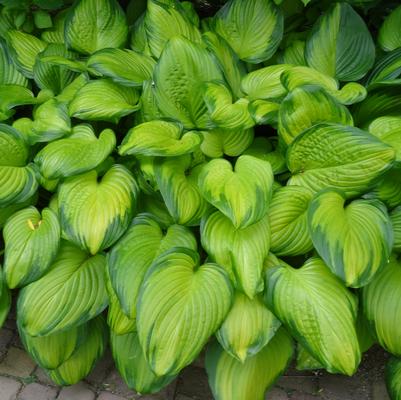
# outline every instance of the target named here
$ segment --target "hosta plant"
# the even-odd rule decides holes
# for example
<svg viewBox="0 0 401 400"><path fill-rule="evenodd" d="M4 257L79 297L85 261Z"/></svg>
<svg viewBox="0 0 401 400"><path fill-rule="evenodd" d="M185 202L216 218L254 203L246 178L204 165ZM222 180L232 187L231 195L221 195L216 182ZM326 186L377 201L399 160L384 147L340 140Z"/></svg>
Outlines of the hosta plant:
<svg viewBox="0 0 401 400"><path fill-rule="evenodd" d="M243 0L214 1L142 0L52 0L0 0L0 267L0 327L15 299L19 335L27 351L57 385L73 385L87 376L109 345L118 370L130 389L143 394L161 391L205 350L205 368L216 400L261 400L292 361L298 369L317 369L352 376L357 370L363 355L375 341L392 355L385 371L391 400L401 400L401 8L393 1Z"/></svg>

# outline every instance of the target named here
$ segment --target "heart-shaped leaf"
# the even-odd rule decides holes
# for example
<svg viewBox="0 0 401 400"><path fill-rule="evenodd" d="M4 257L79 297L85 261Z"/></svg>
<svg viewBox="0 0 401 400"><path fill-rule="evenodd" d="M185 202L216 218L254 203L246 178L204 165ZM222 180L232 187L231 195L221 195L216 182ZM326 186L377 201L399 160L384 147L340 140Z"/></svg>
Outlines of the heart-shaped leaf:
<svg viewBox="0 0 401 400"><path fill-rule="evenodd" d="M183 133L183 129L180 124L166 121L156 121L145 122L136 126L128 131L127 135L125 136L119 149L119 154L124 155L134 155L139 154L147 156L178 156L189 153L198 148L201 142L201 137L197 132L193 131Z"/></svg>
<svg viewBox="0 0 401 400"><path fill-rule="evenodd" d="M108 266L111 283L120 302L122 308L125 314L133 320L136 316L136 309L139 290L144 277L156 256L157 256L173 247L178 246L196 250L197 246L195 238L189 229L179 225L172 225L164 232L156 221L154 217L148 214L140 214L134 220L130 228L117 244L114 246L108 256Z"/></svg>
<svg viewBox="0 0 401 400"><path fill-rule="evenodd" d="M390 217L393 229L393 238L394 240L393 245L393 249L398 252L400 252L401 250L401 206L399 206L390 212Z"/></svg>
<svg viewBox="0 0 401 400"><path fill-rule="evenodd" d="M43 209L41 214L35 207L29 207L14 214L10 217L5 226L3 232L5 247L4 273L8 285L11 289L18 287L23 286L38 279L47 271L58 251L60 238L60 226L56 214L48 208Z"/></svg>
<svg viewBox="0 0 401 400"><path fill-rule="evenodd" d="M399 31L399 27L401 22L401 6L398 6L387 16L380 28L378 38L378 42L381 48L385 51L391 51L397 49L401 47L401 36Z"/></svg>
<svg viewBox="0 0 401 400"><path fill-rule="evenodd" d="M20 292L18 303L18 320L21 327L31 336L41 336L55 333L70 329L89 320L102 312L107 305L108 301L104 277L106 265L106 260L104 256L98 255L91 257L84 252L68 242L63 242L58 255L49 270L43 277L23 288Z"/></svg>
<svg viewBox="0 0 401 400"><path fill-rule="evenodd" d="M236 229L228 217L217 211L202 220L201 227L201 239L203 248L207 251L210 257L220 265L225 268L233 282L235 282L237 287L245 293L249 298L253 298L257 293L263 290L263 262L269 253L270 237L270 230L267 215L259 221L245 228Z"/></svg>
<svg viewBox="0 0 401 400"><path fill-rule="evenodd" d="M279 134L288 145L301 133L305 130L320 122L332 122L347 125L353 125L353 120L351 115L347 108L330 95L321 87L312 85L304 85L296 88L288 94L282 102L280 106L278 118L278 124Z"/></svg>
<svg viewBox="0 0 401 400"><path fill-rule="evenodd" d="M320 258L314 258L308 259L301 268L295 269L287 265L266 269L266 285L265 300L269 308L288 329L291 333L310 353L317 360L331 373L341 373L347 375L352 375L358 367L361 357L355 325L357 313L357 298L343 286L342 282L334 276Z"/></svg>
<svg viewBox="0 0 401 400"><path fill-rule="evenodd" d="M88 67L105 77L111 78L116 83L125 86L141 86L145 80L150 79L156 62L149 56L128 49L106 48L108 49L99 50L90 57L86 63Z"/></svg>
<svg viewBox="0 0 401 400"><path fill-rule="evenodd" d="M65 26L64 35L67 46L83 54L91 54L98 50L106 48L118 48L123 46L127 40L128 29L124 13L117 0L82 0L71 8L65 21Z"/></svg>
<svg viewBox="0 0 401 400"><path fill-rule="evenodd" d="M74 128L74 132L70 137L51 142L36 154L35 163L39 166L41 174L48 179L57 179L79 174L95 168L104 161L114 148L116 143L114 132L110 129L103 130L97 139L90 125L82 125L81 127L77 126Z"/></svg>
<svg viewBox="0 0 401 400"><path fill-rule="evenodd" d="M178 157L163 159L155 162L155 176L157 184L166 206L174 221L178 224L191 226L198 225L201 219L209 208L208 204L200 193L198 186L198 178L202 168L203 164L192 166L192 160L190 154Z"/></svg>
<svg viewBox="0 0 401 400"><path fill-rule="evenodd" d="M87 328L88 333L74 352L66 361L57 368L52 370L46 370L50 377L57 385L61 386L74 385L86 377L91 371L96 363L103 355L107 345L108 335L107 326L102 316L98 316L87 323Z"/></svg>
<svg viewBox="0 0 401 400"><path fill-rule="evenodd" d="M353 9L350 5L345 3L335 3L316 23L306 43L305 56L307 62L309 66L319 71L343 81L356 81L363 77L372 66L375 58L375 46L369 31L363 20Z"/></svg>
<svg viewBox="0 0 401 400"><path fill-rule="evenodd" d="M271 251L278 256L293 256L307 253L313 249L313 245L308 228L307 213L308 208L313 196L313 192L309 188L294 186L285 186L275 191L273 195L268 214L271 232Z"/></svg>
<svg viewBox="0 0 401 400"><path fill-rule="evenodd" d="M3 39L0 39L0 85L17 85L25 87L28 86L28 81L25 76L20 73L14 64L10 55L10 51L6 43Z"/></svg>
<svg viewBox="0 0 401 400"><path fill-rule="evenodd" d="M242 363L227 353L223 349L217 342L210 345L207 350L206 357L206 369L208 376L210 385L215 399L222 400L261 400L265 399L265 391L270 388L281 374L285 371L292 358L294 350L293 342L290 336L281 328L264 348L259 351L256 355L248 358Z"/></svg>
<svg viewBox="0 0 401 400"><path fill-rule="evenodd" d="M123 165L114 164L98 182L98 173L93 170L87 173L66 179L60 186L58 196L59 213L61 226L65 237L80 247L94 254L114 244L129 226L136 203L138 187L131 173Z"/></svg>
<svg viewBox="0 0 401 400"><path fill-rule="evenodd" d="M116 366L128 387L137 392L143 394L150 393L154 393L159 391L173 380L176 376L157 376L150 368L145 358L139 341L137 332L133 332L125 335L117 335L113 333L111 335L111 346Z"/></svg>
<svg viewBox="0 0 401 400"><path fill-rule="evenodd" d="M283 16L281 10L270 0L256 0L252 1L232 0L224 5L216 14L212 22L214 30L228 42L241 59L247 62L256 64L269 59L275 52L282 38L283 32Z"/></svg>
<svg viewBox="0 0 401 400"><path fill-rule="evenodd" d="M158 107L164 116L170 118L180 121L184 126L185 129L192 129L197 128L202 129L210 127L211 124L207 113L207 109L203 99L201 87L203 83L214 80L222 80L223 76L217 64L210 53L205 48L182 37L173 37L166 45L154 71L154 93Z"/></svg>
<svg viewBox="0 0 401 400"><path fill-rule="evenodd" d="M202 194L207 201L217 208L232 221L235 228L245 228L260 220L266 213L271 197L271 192L273 181L273 173L269 162L261 160L252 156L242 155L236 161L234 168L229 161L222 159L216 159L209 162L203 167L199 177L199 187Z"/></svg>
<svg viewBox="0 0 401 400"><path fill-rule="evenodd" d="M389 145L392 146L396 153L396 161L401 163L401 118L388 116L389 117L380 117L372 121L369 127L369 132L379 138L380 140Z"/></svg>
<svg viewBox="0 0 401 400"><path fill-rule="evenodd" d="M233 305L222 325L216 334L217 338L227 353L236 358L242 362L251 358L265 347L267 343L271 340L282 323L269 311L263 303L261 298L258 296L251 300L245 295L240 292L236 292Z"/></svg>
<svg viewBox="0 0 401 400"><path fill-rule="evenodd" d="M108 121L117 123L121 117L128 115L139 109L138 101L139 97L137 90L131 87L120 86L107 79L91 80L78 90L75 95L69 106L69 113L71 117L87 120L95 120Z"/></svg>
<svg viewBox="0 0 401 400"><path fill-rule="evenodd" d="M392 398L390 399L399 400L401 395L401 360L395 357L391 357L388 361L386 366L385 373L385 377L386 385L388 393Z"/></svg>
<svg viewBox="0 0 401 400"><path fill-rule="evenodd" d="M293 174L288 183L292 185L304 186L316 191L329 187L343 190L348 198L365 192L375 184L375 179L392 166L395 154L393 149L372 135L357 128L335 124L322 123L309 128L296 138L289 148L287 155L288 168Z"/></svg>
<svg viewBox="0 0 401 400"><path fill-rule="evenodd" d="M233 295L232 288L227 275L223 269L216 264L205 264L199 267L199 256L195 251L184 248L174 248L157 258L148 273L141 288L138 304L137 319L138 337L147 360L152 370L159 376L176 374L184 367L192 362L197 356L210 336L217 330L230 308Z"/></svg>
<svg viewBox="0 0 401 400"><path fill-rule="evenodd" d="M391 222L384 205L376 200L355 200L345 206L346 199L344 193L328 189L318 193L311 202L308 212L309 227L314 247L334 274L344 281L347 286L356 287L366 286L380 268L387 264L392 247L393 238Z"/></svg>

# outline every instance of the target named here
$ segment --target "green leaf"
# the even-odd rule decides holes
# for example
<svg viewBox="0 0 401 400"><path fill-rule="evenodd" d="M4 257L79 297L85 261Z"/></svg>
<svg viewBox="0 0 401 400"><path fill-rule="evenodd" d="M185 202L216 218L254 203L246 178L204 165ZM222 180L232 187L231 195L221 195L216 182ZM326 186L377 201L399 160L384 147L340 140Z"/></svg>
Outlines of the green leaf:
<svg viewBox="0 0 401 400"><path fill-rule="evenodd" d="M357 313L357 298L343 286L340 280L334 276L320 258L315 257L308 259L301 268L295 269L287 265L266 269L266 285L265 300L268 307L272 311L314 358L320 362L330 373L341 373L347 375L352 375L358 367L361 357L355 325Z"/></svg>
<svg viewBox="0 0 401 400"><path fill-rule="evenodd" d="M42 31L41 35L41 39L48 43L55 43L64 44L64 38L65 18L68 13L68 9L64 9L57 13L57 14L53 20L53 28Z"/></svg>
<svg viewBox="0 0 401 400"><path fill-rule="evenodd" d="M4 279L3 276L2 270L0 268L0 328L1 328L6 320L11 307L11 292L8 288Z"/></svg>
<svg viewBox="0 0 401 400"><path fill-rule="evenodd" d="M137 321L138 337L147 360L152 370L159 376L176 374L195 359L209 338L221 324L230 308L233 295L232 288L227 275L223 269L216 264L209 263L199 266L199 255L193 250L177 247L163 254L155 260L145 279L140 291L137 314Z"/></svg>
<svg viewBox="0 0 401 400"><path fill-rule="evenodd" d="M23 288L20 292L18 303L18 318L20 326L31 336L42 336L64 331L83 323L93 318L104 310L108 301L104 278L106 265L106 260L104 256L98 255L91 257L84 252L68 242L62 242L58 255L48 271L43 277Z"/></svg>
<svg viewBox="0 0 401 400"><path fill-rule="evenodd" d="M220 36L212 32L205 32L202 36L203 40L206 44L207 48L212 52L214 57L219 65L230 88L235 97L239 98L243 95L240 87L242 78L246 73L246 69L244 63L239 60L238 57L225 40Z"/></svg>
<svg viewBox="0 0 401 400"><path fill-rule="evenodd" d="M71 117L86 120L92 120L109 121L117 124L120 118L130 114L139 109L138 101L139 95L136 89L118 85L107 79L93 80L88 82L77 91L69 106L69 113Z"/></svg>
<svg viewBox="0 0 401 400"><path fill-rule="evenodd" d="M228 354L242 362L252 358L255 354L259 353L273 337L281 324L279 320L266 308L260 296L258 296L251 300L245 295L240 292L236 292L233 305L222 325L216 335L220 343Z"/></svg>
<svg viewBox="0 0 401 400"><path fill-rule="evenodd" d="M401 397L401 360L395 357L391 357L387 362L385 372L385 378L387 390L389 395L392 400L399 400Z"/></svg>
<svg viewBox="0 0 401 400"><path fill-rule="evenodd" d="M280 63L287 64L298 65L302 66L302 65L306 66L307 64L305 58L305 48L306 44L304 40L296 40L298 39L292 41L285 47L278 60Z"/></svg>
<svg viewBox="0 0 401 400"><path fill-rule="evenodd" d="M378 199L384 203L385 203L388 208L391 209L401 204L401 169L397 164L380 177L381 178L375 186L372 191L367 193L362 197L369 199Z"/></svg>
<svg viewBox="0 0 401 400"><path fill-rule="evenodd" d="M262 99L264 100L279 99L283 97L287 94L287 90L281 82L280 78L283 72L289 70L293 66L286 64L280 64L278 65L273 65L258 69L247 74L241 81L241 88L250 100Z"/></svg>
<svg viewBox="0 0 401 400"><path fill-rule="evenodd" d="M201 43L201 34L197 27L191 21L180 2L175 0L162 1L158 0L149 0L147 3L147 9L144 21L146 34L151 52L154 57L159 58L168 41L174 37L180 36L187 39L193 43Z"/></svg>
<svg viewBox="0 0 401 400"><path fill-rule="evenodd" d="M13 108L18 106L32 104L36 103L36 99L31 91L25 87L18 85L0 85L0 121L8 120L15 112Z"/></svg>
<svg viewBox="0 0 401 400"><path fill-rule="evenodd" d="M91 54L98 50L106 48L118 48L124 46L128 33L128 29L124 13L120 6L116 0L81 0L74 5L70 10L65 22L65 42L69 48L84 54Z"/></svg>
<svg viewBox="0 0 401 400"><path fill-rule="evenodd" d="M207 201L217 208L232 221L235 228L245 228L260 220L266 214L268 205L271 198L271 192L273 181L273 173L269 163L251 156L244 155L239 157L233 167L229 161L222 159L215 159L210 161L203 167L198 180L201 193Z"/></svg>
<svg viewBox="0 0 401 400"><path fill-rule="evenodd" d="M175 246L178 246L196 250L197 246L196 240L189 229L179 225L172 225L165 230L159 225L154 217L148 214L140 214L134 219L130 228L112 249L108 256L108 268L110 275L111 284L119 300L122 309L127 316L133 320L136 316L136 308L139 292L142 282L154 259L159 255Z"/></svg>
<svg viewBox="0 0 401 400"><path fill-rule="evenodd" d="M348 3L335 3L315 24L306 43L305 54L305 58L309 66L317 70L330 76L335 77L341 81L356 81L363 77L373 65L375 58L375 46L369 31L363 20L353 9Z"/></svg>
<svg viewBox="0 0 401 400"><path fill-rule="evenodd" d="M118 370L129 388L141 394L160 392L159 391L173 380L176 376L157 376L150 368L146 360L140 345L137 332L133 332L122 336L111 333L111 346L115 363Z"/></svg>
<svg viewBox="0 0 401 400"><path fill-rule="evenodd" d="M313 192L308 188L297 186L285 186L275 191L271 201L268 213L271 232L271 251L278 256L293 256L307 253L313 249L312 242L308 228L307 213L308 208L313 196Z"/></svg>
<svg viewBox="0 0 401 400"><path fill-rule="evenodd" d="M14 64L10 55L10 51L6 43L3 39L0 39L0 72L1 70L0 79L0 85L19 85L24 87L28 86L28 81L25 76L20 73Z"/></svg>
<svg viewBox="0 0 401 400"><path fill-rule="evenodd" d="M355 82L350 82L346 84L340 89L337 80L323 73L311 68L304 66L295 66L295 67L285 70L280 77L282 85L289 91L291 91L300 86L307 85L316 85L321 87L327 91L327 93L333 96L341 103L345 105L353 104L364 100L367 94L365 87Z"/></svg>
<svg viewBox="0 0 401 400"><path fill-rule="evenodd" d="M247 149L252 142L254 135L253 129L228 129L217 128L207 131L202 131L203 140L200 146L201 151L208 157L215 158L223 157L224 154L230 156L239 156Z"/></svg>
<svg viewBox="0 0 401 400"><path fill-rule="evenodd" d="M265 161L269 162L272 168L273 174L280 174L287 171L285 152L285 150L281 144L278 144L274 150L273 142L265 137L259 137L256 137L251 145L244 153L246 155L250 155Z"/></svg>
<svg viewBox="0 0 401 400"><path fill-rule="evenodd" d="M20 210L31 205L35 204L37 200L37 193L35 193L32 197L23 202L19 203L10 204L10 205L4 207L0 207L0 229L2 229L10 215L11 215Z"/></svg>
<svg viewBox="0 0 401 400"><path fill-rule="evenodd" d="M175 223L190 226L199 224L200 220L209 208L209 204L202 196L198 187L198 178L204 164L192 166L192 160L190 154L178 157L162 159L155 161L155 176L157 184L166 206Z"/></svg>
<svg viewBox="0 0 401 400"><path fill-rule="evenodd" d="M298 343L297 346L297 358L296 369L300 371L311 370L323 369L324 368L322 364L310 355L310 354L302 345Z"/></svg>
<svg viewBox="0 0 401 400"><path fill-rule="evenodd" d="M378 177L391 167L394 160L395 153L393 149L372 135L357 128L335 124L322 123L311 127L298 136L289 148L287 155L287 163L292 175L287 184L304 186L314 191L318 191L327 187L332 187L344 191L348 198L365 192L375 184Z"/></svg>
<svg viewBox="0 0 401 400"><path fill-rule="evenodd" d="M263 262L269 253L270 241L270 230L267 215L259 221L247 227L240 229L236 229L230 220L225 215L218 211L215 212L204 218L201 224L201 239L203 248L207 251L212 260L225 268L231 279L235 283L239 290L242 290L251 300L259 292L263 291Z"/></svg>
<svg viewBox="0 0 401 400"><path fill-rule="evenodd" d="M122 309L121 304L112 286L110 279L108 268L106 268L106 274L107 278L106 282L106 286L109 299L109 304L107 316L107 323L110 328L112 334L120 335L124 335L131 332L135 331L136 327L135 320L126 315Z"/></svg>
<svg viewBox="0 0 401 400"><path fill-rule="evenodd" d="M201 144L201 137L197 132L193 131L183 133L183 128L181 124L177 123L159 120L154 120L140 124L129 130L119 147L119 155L135 155L139 154L147 156L178 156L193 152Z"/></svg>
<svg viewBox="0 0 401 400"><path fill-rule="evenodd" d="M386 54L378 60L366 79L366 84L370 89L382 83L387 84L385 83L396 82L396 79L400 77L401 73L401 47Z"/></svg>
<svg viewBox="0 0 401 400"><path fill-rule="evenodd" d="M401 280L401 264L397 259L391 258L389 263L384 266L382 270L378 272L370 283L362 289L362 302L365 315L370 323L380 345L387 351L397 356L401 356L400 323L401 298L399 288Z"/></svg>
<svg viewBox="0 0 401 400"><path fill-rule="evenodd" d="M95 135L90 125L74 126L74 132L70 137L54 141L45 146L42 150L38 152L35 158L35 163L39 166L41 174L48 179L52 179L63 178L89 171L95 168L105 160L113 150L116 143L116 139L114 133L111 129L106 129L101 132L98 139ZM80 157L76 156L80 153Z"/></svg>
<svg viewBox="0 0 401 400"><path fill-rule="evenodd" d="M242 363L227 353L219 346L217 342L213 343L208 347L206 355L206 369L213 395L216 400L261 400L265 399L265 391L271 387L281 374L285 371L291 360L293 355L293 343L290 336L281 328L264 348L255 355L248 358Z"/></svg>
<svg viewBox="0 0 401 400"><path fill-rule="evenodd" d="M242 60L247 62L256 64L270 59L275 52L282 38L283 32L283 16L281 11L271 0L256 0L252 1L230 0L217 12L212 22L214 30L225 39Z"/></svg>
<svg viewBox="0 0 401 400"><path fill-rule="evenodd" d="M88 334L82 342L80 346L75 350L71 357L62 364L57 369L49 370L47 371L51 379L59 386L74 385L86 377L93 368L95 364L103 355L107 345L108 335L107 326L102 316L98 316L87 323Z"/></svg>
<svg viewBox="0 0 401 400"><path fill-rule="evenodd" d="M136 203L138 192L138 186L130 172L123 165L114 164L100 180L95 170L76 176L68 178L60 185L58 195L60 221L64 236L69 240L92 254L96 253L111 246L119 239L129 226Z"/></svg>
<svg viewBox="0 0 401 400"><path fill-rule="evenodd" d="M74 352L81 344L89 333L87 330L87 324L83 324L65 331L55 333L50 335L34 337L29 335L27 332L18 325L18 331L24 347L29 354L40 367L46 369L54 369L58 367L72 356Z"/></svg>
<svg viewBox="0 0 401 400"><path fill-rule="evenodd" d="M378 43L384 51L391 51L397 49L401 47L401 35L399 31L399 27L401 22L401 6L396 7L387 17L380 28L378 38Z"/></svg>
<svg viewBox="0 0 401 400"><path fill-rule="evenodd" d="M248 104L248 109L251 116L255 123L259 125L269 125L276 126L278 118L278 113L280 106L278 103L272 101L260 100L255 100Z"/></svg>
<svg viewBox="0 0 401 400"><path fill-rule="evenodd" d="M278 116L278 124L279 134L287 144L290 144L300 133L318 123L323 122L330 122L353 126L353 120L351 115L347 108L326 92L323 88L313 85L307 85L303 86L299 86L289 93L281 103Z"/></svg>
<svg viewBox="0 0 401 400"><path fill-rule="evenodd" d="M17 30L12 30L7 32L8 43L9 43L10 54L18 70L27 78L33 79L34 75L33 70L38 54L45 50L47 44L41 40L34 36Z"/></svg>
<svg viewBox="0 0 401 400"><path fill-rule="evenodd" d="M203 99L202 86L204 82L223 79L221 71L209 52L205 48L182 37L173 37L166 45L154 71L154 93L157 105L161 112L166 117L171 118L179 121L183 124L185 129L191 129L198 128L203 129L211 126L206 106Z"/></svg>
<svg viewBox="0 0 401 400"><path fill-rule="evenodd" d="M43 51L38 54L33 69L33 76L36 84L42 89L48 89L57 95L77 77L77 73L64 66L52 65L51 63L43 62L44 58L55 56L63 57L74 60L78 57L72 52L67 50L63 44L54 43L48 45Z"/></svg>
<svg viewBox="0 0 401 400"><path fill-rule="evenodd" d="M380 117L372 121L369 126L369 132L379 138L380 140L389 145L392 146L396 153L396 161L401 163L401 117Z"/></svg>
<svg viewBox="0 0 401 400"><path fill-rule="evenodd" d="M91 56L86 63L87 67L97 72L102 76L110 78L116 83L125 86L141 86L143 82L151 78L154 67L156 63L151 57L128 49L123 49L109 48L98 51Z"/></svg>
<svg viewBox="0 0 401 400"><path fill-rule="evenodd" d="M384 205L376 200L355 200L345 205L346 198L343 192L330 189L326 189L316 195L309 206L308 215L309 227L314 247L333 273L343 280L346 285L356 288L364 286L370 282L378 270L387 264L391 251L393 239L391 222Z"/></svg>
<svg viewBox="0 0 401 400"><path fill-rule="evenodd" d="M393 249L398 252L401 252L401 206L399 206L390 212L390 217L393 229L393 239L394 237Z"/></svg>
<svg viewBox="0 0 401 400"><path fill-rule="evenodd" d="M41 214L35 207L30 207L13 214L8 220L3 231L5 246L4 274L8 285L11 289L25 285L39 279L47 271L58 251L60 238L60 226L56 214L48 208L43 209Z"/></svg>
<svg viewBox="0 0 401 400"><path fill-rule="evenodd" d="M247 129L254 126L254 122L248 110L248 100L242 98L233 103L232 95L227 87L223 83L217 82L209 82L204 85L204 100L210 115L212 122L218 127L226 129Z"/></svg>
<svg viewBox="0 0 401 400"><path fill-rule="evenodd" d="M49 13L42 10L38 10L33 12L34 22L36 27L40 29L44 29L52 27L53 23L52 22L51 16Z"/></svg>

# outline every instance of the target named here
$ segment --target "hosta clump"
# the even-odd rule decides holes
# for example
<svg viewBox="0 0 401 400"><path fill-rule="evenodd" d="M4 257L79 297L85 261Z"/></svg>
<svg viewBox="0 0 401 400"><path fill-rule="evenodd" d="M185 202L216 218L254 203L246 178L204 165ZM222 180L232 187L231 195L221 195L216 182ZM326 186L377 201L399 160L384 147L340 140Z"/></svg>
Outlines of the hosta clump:
<svg viewBox="0 0 401 400"><path fill-rule="evenodd" d="M224 1L132 0L125 8L116 0L36 1L0 2L0 226L2 230L0 282L0 326L7 317L13 295L17 305L17 323L22 342L34 361L59 385L72 385L88 375L109 344L117 367L129 387L142 394L162 390L206 348L205 365L213 395L217 400L260 400L293 360L298 369L324 369L331 373L354 375L364 354L375 341L392 355L385 372L391 399L401 399L401 259L401 93L400 86L401 38L401 10L384 1L348 1L340 3L312 0L234 0Z"/></svg>

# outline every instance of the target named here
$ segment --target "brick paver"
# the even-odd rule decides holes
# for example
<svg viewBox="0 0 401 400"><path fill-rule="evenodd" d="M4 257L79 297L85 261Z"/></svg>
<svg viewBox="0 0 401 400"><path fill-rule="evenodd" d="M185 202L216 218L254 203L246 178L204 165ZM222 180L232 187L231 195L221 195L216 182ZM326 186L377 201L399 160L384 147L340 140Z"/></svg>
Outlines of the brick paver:
<svg viewBox="0 0 401 400"><path fill-rule="evenodd" d="M5 377L0 377L0 399L3 400L16 400L17 396L17 394L19 391L22 385L17 381L13 379Z"/></svg>
<svg viewBox="0 0 401 400"><path fill-rule="evenodd" d="M15 347L11 347L2 363L0 365L0 375L8 375L16 377L25 378L29 377L35 368L35 363L28 355L25 351Z"/></svg>
<svg viewBox="0 0 401 400"><path fill-rule="evenodd" d="M18 400L55 400L57 395L57 390L54 388L42 385L38 383L31 383L26 386L22 390L18 397Z"/></svg>
<svg viewBox="0 0 401 400"><path fill-rule="evenodd" d="M108 392L101 392L97 400L125 400L125 398Z"/></svg>

